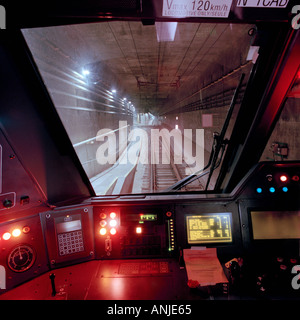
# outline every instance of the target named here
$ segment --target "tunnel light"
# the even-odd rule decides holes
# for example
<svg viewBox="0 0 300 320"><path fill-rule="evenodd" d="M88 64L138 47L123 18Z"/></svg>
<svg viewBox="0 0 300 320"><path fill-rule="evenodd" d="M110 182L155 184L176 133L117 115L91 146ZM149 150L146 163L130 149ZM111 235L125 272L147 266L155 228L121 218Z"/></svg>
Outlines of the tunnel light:
<svg viewBox="0 0 300 320"><path fill-rule="evenodd" d="M118 92L114 89L110 92L114 93Z"/></svg>
<svg viewBox="0 0 300 320"><path fill-rule="evenodd" d="M156 31L157 37L157 41L160 42L170 42L174 41L178 23L176 22L155 22Z"/></svg>
<svg viewBox="0 0 300 320"><path fill-rule="evenodd" d="M11 233L7 232L6 232L2 235L2 239L5 240L9 240L11 237Z"/></svg>
<svg viewBox="0 0 300 320"><path fill-rule="evenodd" d="M177 131L178 129L178 125L176 123L175 128Z"/></svg>
<svg viewBox="0 0 300 320"><path fill-rule="evenodd" d="M86 69L84 69L83 68L82 73L84 76L88 76L90 73L90 71Z"/></svg>
<svg viewBox="0 0 300 320"><path fill-rule="evenodd" d="M21 234L21 230L17 228L12 231L12 236L15 237L19 237Z"/></svg>

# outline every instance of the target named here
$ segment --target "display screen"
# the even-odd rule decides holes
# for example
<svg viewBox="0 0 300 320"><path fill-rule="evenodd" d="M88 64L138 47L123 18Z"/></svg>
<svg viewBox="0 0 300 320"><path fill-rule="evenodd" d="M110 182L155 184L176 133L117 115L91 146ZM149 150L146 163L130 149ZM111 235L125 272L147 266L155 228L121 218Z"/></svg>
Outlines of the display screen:
<svg viewBox="0 0 300 320"><path fill-rule="evenodd" d="M81 221L79 220L70 220L72 221L61 222L56 224L57 233L59 234L62 233L71 232L77 230L81 230Z"/></svg>
<svg viewBox="0 0 300 320"><path fill-rule="evenodd" d="M141 213L128 213L124 214L122 219L127 222L137 222L142 223L152 221L157 221L157 214Z"/></svg>
<svg viewBox="0 0 300 320"><path fill-rule="evenodd" d="M300 239L300 211L251 211L252 231L254 240L259 240L282 239Z"/></svg>
<svg viewBox="0 0 300 320"><path fill-rule="evenodd" d="M231 213L213 213L194 215L186 215L187 239L189 244L215 243L233 242L232 241Z"/></svg>
<svg viewBox="0 0 300 320"><path fill-rule="evenodd" d="M139 217L140 217L140 221L156 221L157 219L157 215L155 214L140 214Z"/></svg>

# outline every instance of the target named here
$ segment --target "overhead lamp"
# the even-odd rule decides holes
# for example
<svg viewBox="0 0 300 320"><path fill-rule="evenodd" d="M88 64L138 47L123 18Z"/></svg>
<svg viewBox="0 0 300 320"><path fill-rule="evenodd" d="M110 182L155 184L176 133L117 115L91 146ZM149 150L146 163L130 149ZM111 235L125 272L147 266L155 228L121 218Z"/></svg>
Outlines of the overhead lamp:
<svg viewBox="0 0 300 320"><path fill-rule="evenodd" d="M86 76L90 74L90 71L86 69L83 69L82 73L85 77Z"/></svg>

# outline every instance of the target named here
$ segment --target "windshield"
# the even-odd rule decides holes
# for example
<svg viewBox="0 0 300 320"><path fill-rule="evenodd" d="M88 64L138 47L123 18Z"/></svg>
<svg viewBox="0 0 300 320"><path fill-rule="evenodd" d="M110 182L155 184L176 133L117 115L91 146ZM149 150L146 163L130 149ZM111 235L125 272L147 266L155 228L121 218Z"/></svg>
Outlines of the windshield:
<svg viewBox="0 0 300 320"><path fill-rule="evenodd" d="M28 29L22 31L59 115L82 165L97 195L133 193L148 193L164 191L180 180L201 170L209 160L214 140L214 133L221 131L241 74L245 75L225 136L229 138L250 73L256 53L251 44L252 25L240 24L226 24L157 22L153 25L144 25L140 22L130 21L112 21L106 22ZM183 187L182 191L198 190L205 190L207 176L204 176ZM208 189L213 189L218 173L217 167L210 180Z"/></svg>

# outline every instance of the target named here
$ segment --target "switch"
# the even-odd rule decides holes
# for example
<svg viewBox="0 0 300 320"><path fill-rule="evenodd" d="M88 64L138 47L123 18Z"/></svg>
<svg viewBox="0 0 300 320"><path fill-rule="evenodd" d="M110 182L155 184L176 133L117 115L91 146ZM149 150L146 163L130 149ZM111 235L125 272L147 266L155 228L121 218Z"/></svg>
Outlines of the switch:
<svg viewBox="0 0 300 320"><path fill-rule="evenodd" d="M11 208L13 206L13 202L11 200L7 199L6 198L3 202L3 206L6 208Z"/></svg>
<svg viewBox="0 0 300 320"><path fill-rule="evenodd" d="M21 205L25 205L29 204L30 200L29 196L24 196L20 198L20 203Z"/></svg>

